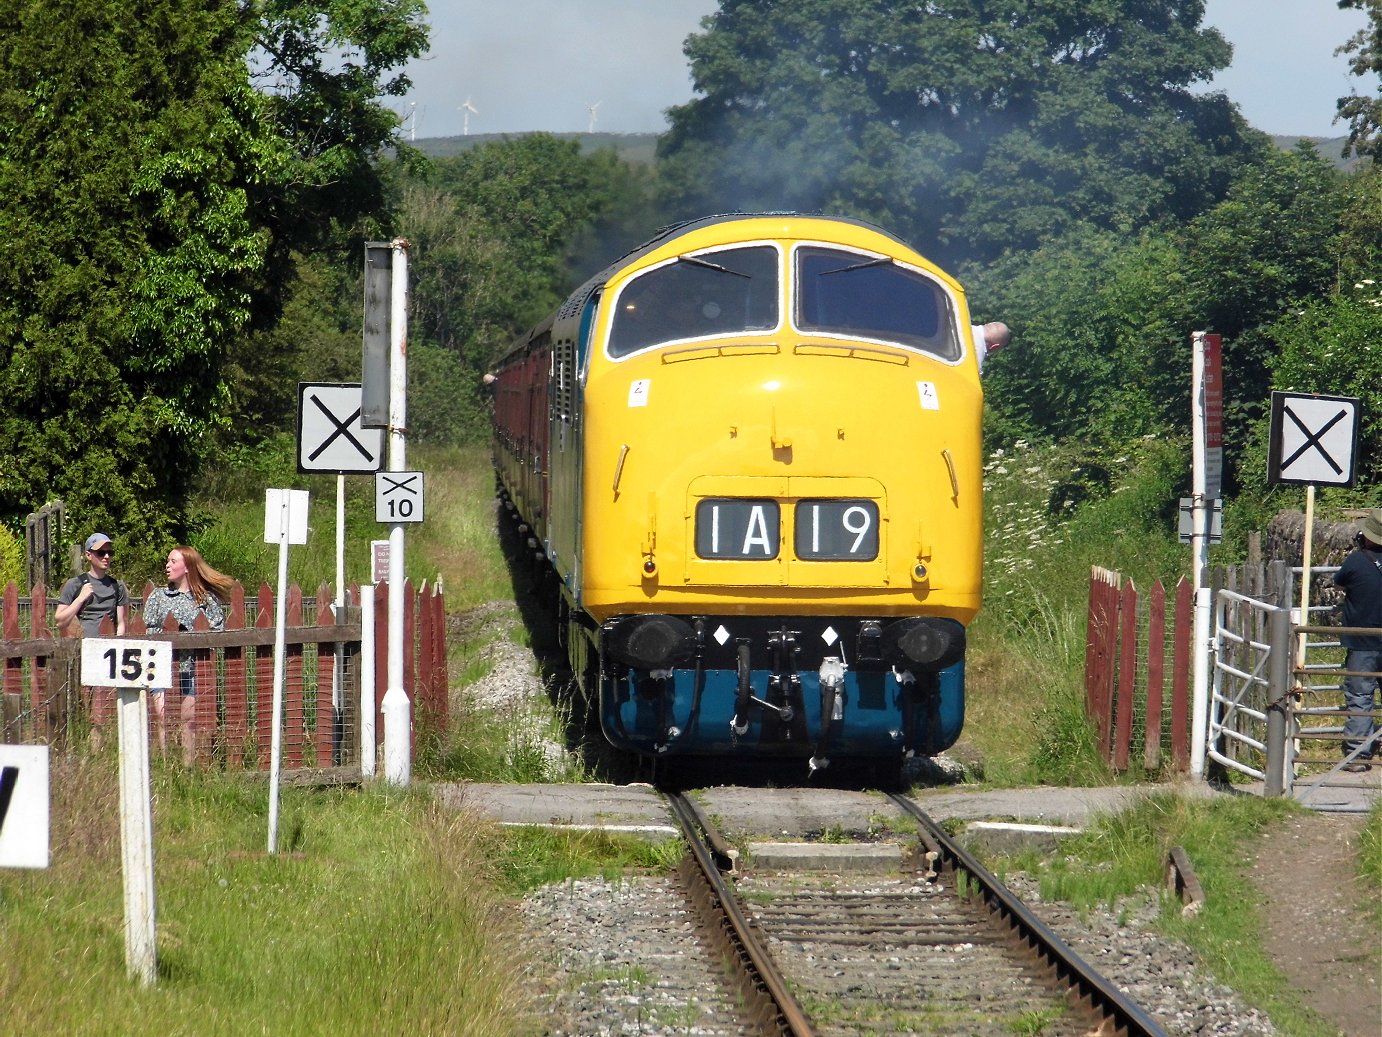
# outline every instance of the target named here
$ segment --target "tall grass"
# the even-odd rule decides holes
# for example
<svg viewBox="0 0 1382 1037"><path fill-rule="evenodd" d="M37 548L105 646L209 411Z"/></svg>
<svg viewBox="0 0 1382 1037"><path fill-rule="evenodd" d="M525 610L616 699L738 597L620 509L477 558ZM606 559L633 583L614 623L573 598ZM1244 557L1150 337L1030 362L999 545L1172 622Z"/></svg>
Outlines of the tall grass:
<svg viewBox="0 0 1382 1037"><path fill-rule="evenodd" d="M486 1036L523 1033L531 1017L523 983L518 922L497 894L496 830L475 816L441 811L425 797L373 788L344 792L283 789L278 854L266 854L267 796L264 782L209 771L155 768L155 819L158 981L149 989L125 976L122 895L114 754L56 760L53 778L52 866L45 871L0 873L5 951L0 977L4 1032L19 1034L352 1034L378 1031Z"/></svg>
<svg viewBox="0 0 1382 1037"><path fill-rule="evenodd" d="M1096 450L1086 445L1034 446L1018 440L1014 446L992 452L985 465L985 585L983 609L971 630L965 737L980 750L985 780L997 784L1052 783L1080 785L1106 782L1113 777L1099 757L1082 701L1089 572L1093 564L1118 569L1145 585L1157 578L1175 578L1189 562L1189 554L1174 539L1176 484L1182 456L1175 444L1141 440L1120 451Z"/></svg>

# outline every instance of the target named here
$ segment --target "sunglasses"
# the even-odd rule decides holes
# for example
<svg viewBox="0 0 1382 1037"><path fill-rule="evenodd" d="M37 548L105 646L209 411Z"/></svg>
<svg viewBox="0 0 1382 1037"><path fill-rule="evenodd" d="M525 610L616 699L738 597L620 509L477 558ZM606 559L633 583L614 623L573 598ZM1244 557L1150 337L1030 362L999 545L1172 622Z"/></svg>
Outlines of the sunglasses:
<svg viewBox="0 0 1382 1037"><path fill-rule="evenodd" d="M98 557L108 558L113 557L114 553L113 549L107 548L104 549L94 550L90 553Z"/></svg>

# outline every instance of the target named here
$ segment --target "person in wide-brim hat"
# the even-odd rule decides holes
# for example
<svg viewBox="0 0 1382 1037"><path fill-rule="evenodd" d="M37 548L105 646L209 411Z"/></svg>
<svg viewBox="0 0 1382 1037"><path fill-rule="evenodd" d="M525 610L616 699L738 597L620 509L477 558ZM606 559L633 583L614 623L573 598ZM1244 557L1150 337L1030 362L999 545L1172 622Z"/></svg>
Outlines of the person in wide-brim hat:
<svg viewBox="0 0 1382 1037"><path fill-rule="evenodd" d="M1378 749L1378 728L1372 716L1380 680L1371 674L1382 672L1382 562L1376 555L1382 551L1382 510L1373 510L1360 521L1356 549L1350 552L1334 576L1334 583L1343 589L1342 622L1347 631L1340 634L1340 641L1346 650L1342 687L1347 717L1343 726L1342 750L1344 757L1343 769L1352 772L1368 772Z"/></svg>
<svg viewBox="0 0 1382 1037"><path fill-rule="evenodd" d="M1374 510L1360 521L1360 530L1364 537L1374 545L1382 546L1382 510Z"/></svg>

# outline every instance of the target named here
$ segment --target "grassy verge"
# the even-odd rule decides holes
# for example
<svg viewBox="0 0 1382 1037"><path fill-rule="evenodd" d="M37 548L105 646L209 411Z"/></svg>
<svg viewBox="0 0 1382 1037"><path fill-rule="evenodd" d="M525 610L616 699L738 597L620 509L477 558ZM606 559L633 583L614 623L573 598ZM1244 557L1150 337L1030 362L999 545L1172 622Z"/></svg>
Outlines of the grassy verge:
<svg viewBox="0 0 1382 1037"><path fill-rule="evenodd" d="M1083 835L1064 842L1059 855L1043 859L1033 852L989 862L999 876L1018 869L1037 877L1043 898L1068 902L1078 909L1100 906L1117 911L1120 899L1142 890L1162 888L1168 854L1175 845L1186 848L1207 897L1198 915L1183 917L1178 899L1163 893L1159 930L1191 947L1209 972L1268 1014L1283 1037L1336 1037L1338 1031L1305 1005L1267 955L1260 937L1262 922L1246 870L1252 839L1301 809L1291 802L1247 796L1210 801L1167 792L1147 797L1135 807L1100 820ZM1381 806L1370 816L1362 856L1375 855L1377 834L1382 828Z"/></svg>
<svg viewBox="0 0 1382 1037"><path fill-rule="evenodd" d="M395 1032L494 1036L530 1032L516 921L498 893L499 875L490 865L497 832L476 818L439 811L424 797L372 788L347 792L282 790L278 854L267 856L267 790L262 780L175 768L156 768L155 821L159 982L148 989L126 978L115 757L108 753L56 762L53 777L53 863L46 871L0 873L0 908L6 947L0 981L6 1032L32 1034L335 1034L361 1032L366 1020Z"/></svg>

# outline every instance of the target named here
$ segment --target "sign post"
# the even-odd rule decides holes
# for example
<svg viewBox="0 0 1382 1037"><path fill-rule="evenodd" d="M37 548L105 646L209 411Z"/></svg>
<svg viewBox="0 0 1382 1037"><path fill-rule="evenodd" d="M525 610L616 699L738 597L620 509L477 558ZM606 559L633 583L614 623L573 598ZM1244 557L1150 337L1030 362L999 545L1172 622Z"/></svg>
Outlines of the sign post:
<svg viewBox="0 0 1382 1037"><path fill-rule="evenodd" d="M364 426L363 383L315 383L299 382L298 432L298 471L305 473L336 473L336 571L334 605L335 618L340 621L345 598L345 474L377 472L383 463L383 437L381 429ZM344 666L344 646L337 643L332 688L333 722L338 723L342 713L342 673Z"/></svg>
<svg viewBox="0 0 1382 1037"><path fill-rule="evenodd" d="M385 729L385 778L393 784L408 785L411 775L411 708L403 685L404 623L404 522L421 520L421 473L406 473L406 437L408 240L397 237L388 243L366 242L366 280L362 369L364 386L363 419L370 426L386 426L388 438L387 472L399 477L417 475L417 518L404 517L402 503L390 517L388 599L387 685L382 705ZM380 489L383 473L376 477L377 519Z"/></svg>
<svg viewBox="0 0 1382 1037"><path fill-rule="evenodd" d="M278 599L275 611L275 642L273 678L269 810L267 853L275 854L278 820L286 632L286 609L288 546L307 542L309 497L308 491L287 489L268 489L266 495L264 539L266 543L277 544L279 549L278 578Z"/></svg>
<svg viewBox="0 0 1382 1037"><path fill-rule="evenodd" d="M1192 375L1192 444L1193 448L1191 530L1194 607L1194 651L1192 659L1192 720L1191 775L1197 779L1204 775L1208 724L1210 657L1213 647L1211 627L1213 604L1208 583L1208 556L1214 510L1221 493L1223 441L1222 342L1221 335L1195 331L1192 335L1193 358Z"/></svg>
<svg viewBox="0 0 1382 1037"><path fill-rule="evenodd" d="M1306 485L1305 519L1298 624L1309 624L1315 493L1317 484L1351 486L1355 480L1361 400L1357 398L1273 391L1271 399L1268 474L1269 484ZM1294 659L1296 671L1302 669L1305 662L1306 634L1297 635Z"/></svg>
<svg viewBox="0 0 1382 1037"><path fill-rule="evenodd" d="M24 745L0 744L0 868L48 868L50 858L49 783L49 747L45 745Z"/></svg>
<svg viewBox="0 0 1382 1037"><path fill-rule="evenodd" d="M122 836L122 868L125 898L127 972L148 987L156 982L156 933L152 819L149 766L148 693L151 689L172 687L172 646L166 642L113 638L86 638L82 640L81 675L82 684L116 689L119 754L120 807Z"/></svg>

